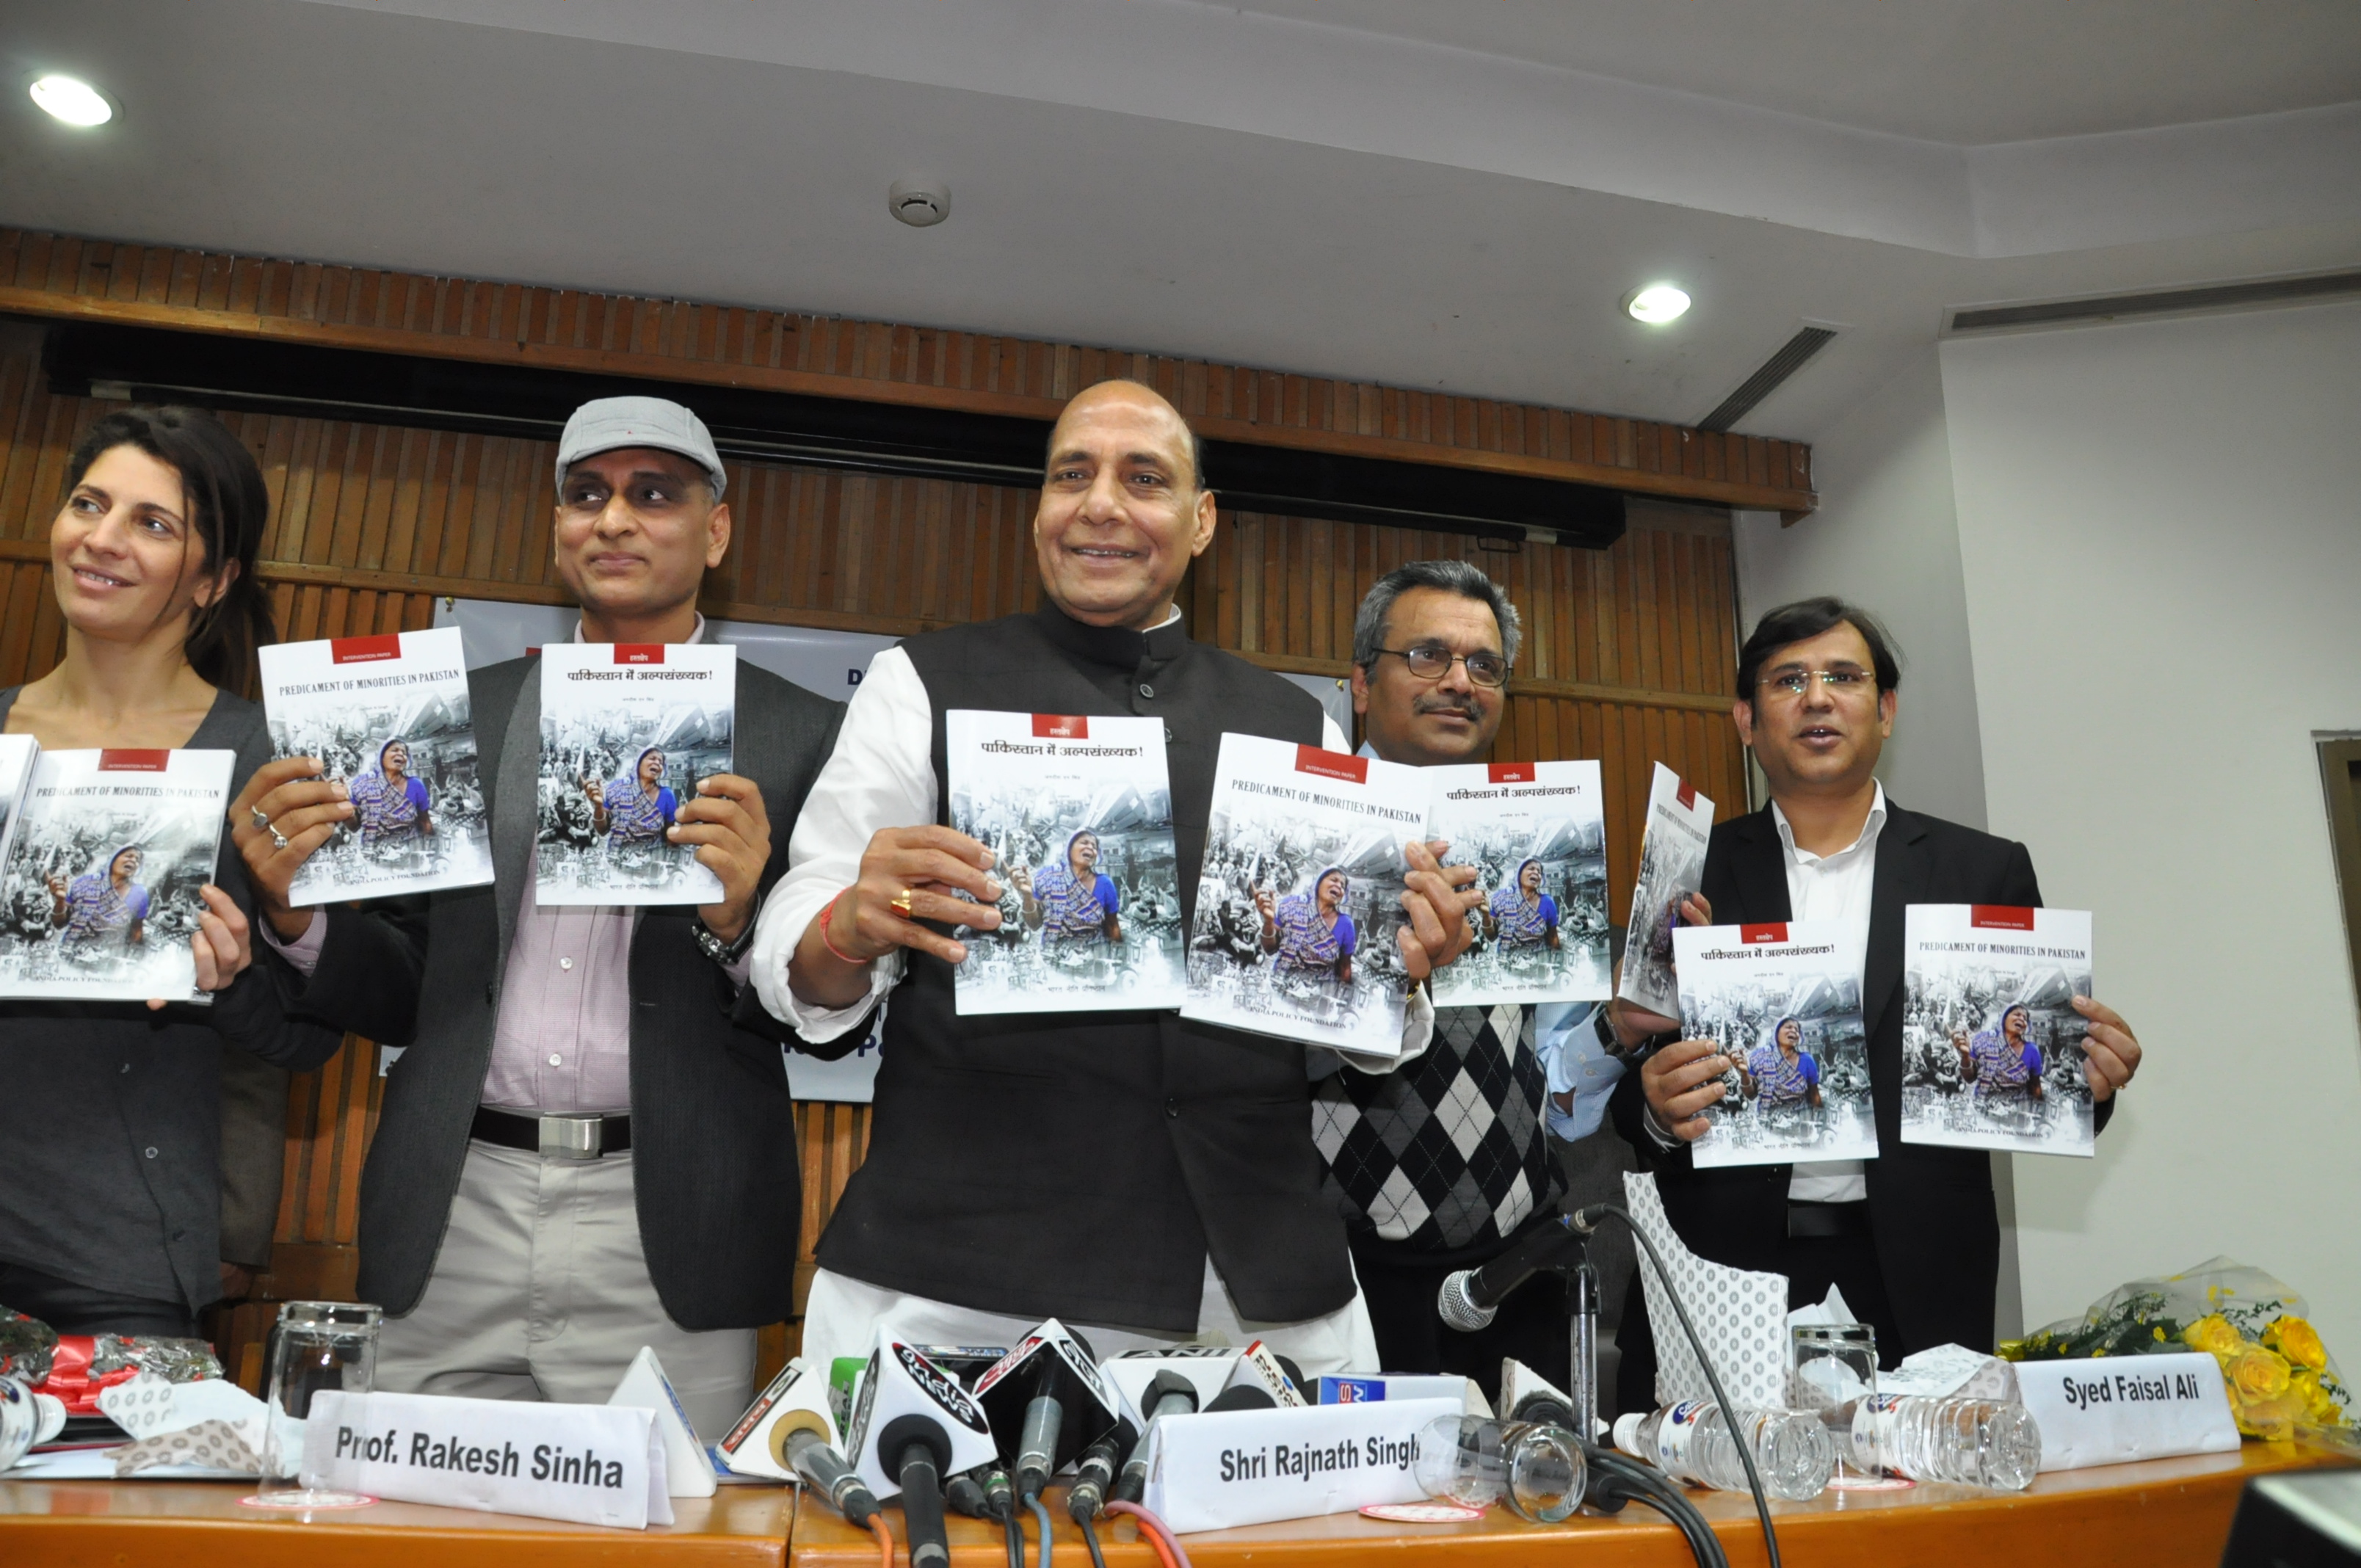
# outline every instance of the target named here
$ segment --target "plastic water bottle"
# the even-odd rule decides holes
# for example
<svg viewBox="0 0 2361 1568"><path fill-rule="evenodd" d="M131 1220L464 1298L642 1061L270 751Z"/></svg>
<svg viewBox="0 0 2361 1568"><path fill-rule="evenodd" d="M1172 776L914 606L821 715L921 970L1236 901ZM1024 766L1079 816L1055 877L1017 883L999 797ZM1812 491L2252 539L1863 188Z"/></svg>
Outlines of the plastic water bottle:
<svg viewBox="0 0 2361 1568"><path fill-rule="evenodd" d="M1614 1442L1623 1453L1654 1464L1680 1481L1741 1493L1751 1489L1736 1444L1741 1438L1749 1443L1766 1494L1787 1500L1806 1500L1817 1496L1826 1486L1837 1462L1836 1443L1817 1414L1780 1409L1737 1409L1738 1432L1733 1434L1714 1400L1687 1400L1645 1415L1628 1414L1616 1420Z"/></svg>
<svg viewBox="0 0 2361 1568"><path fill-rule="evenodd" d="M1880 1394L1859 1402L1850 1438L1855 1463L1864 1470L1894 1472L1915 1480L1956 1482L2013 1491L2027 1487L2041 1466L2041 1442L2037 1425L2022 1403Z"/></svg>

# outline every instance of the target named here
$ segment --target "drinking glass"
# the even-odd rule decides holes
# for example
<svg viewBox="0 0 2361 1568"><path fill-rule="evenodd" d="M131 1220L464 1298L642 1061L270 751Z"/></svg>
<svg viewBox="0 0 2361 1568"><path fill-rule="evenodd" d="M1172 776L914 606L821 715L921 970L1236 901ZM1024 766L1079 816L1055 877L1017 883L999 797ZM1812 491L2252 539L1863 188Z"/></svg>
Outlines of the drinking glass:
<svg viewBox="0 0 2361 1568"><path fill-rule="evenodd" d="M1859 1401L1876 1395L1878 1361L1872 1327L1860 1322L1799 1325L1791 1330L1792 1350L1788 1402L1793 1409L1817 1414L1828 1428L1839 1461L1834 1485L1871 1478L1854 1462L1850 1439Z"/></svg>
<svg viewBox="0 0 2361 1568"><path fill-rule="evenodd" d="M290 1509L355 1508L376 1501L364 1494L302 1485L305 1426L315 1394L325 1390L361 1395L372 1391L382 1310L376 1305L317 1301L282 1303L270 1351L266 1404L268 1423L258 1494L245 1500L256 1507Z"/></svg>

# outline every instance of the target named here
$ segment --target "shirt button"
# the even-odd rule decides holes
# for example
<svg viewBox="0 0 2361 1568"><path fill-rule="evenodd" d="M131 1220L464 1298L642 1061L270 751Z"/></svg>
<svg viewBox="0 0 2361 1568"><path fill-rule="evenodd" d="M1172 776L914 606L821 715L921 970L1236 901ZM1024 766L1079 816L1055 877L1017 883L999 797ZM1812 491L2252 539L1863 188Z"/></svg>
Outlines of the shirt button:
<svg viewBox="0 0 2361 1568"><path fill-rule="evenodd" d="M1165 1103L1165 1112L1169 1119L1177 1119L1180 1114L1180 1106L1176 1098L1168 1098Z"/></svg>
<svg viewBox="0 0 2361 1568"><path fill-rule="evenodd" d="M126 1075L131 1069L131 1064L127 1062L122 1064L121 1071Z"/></svg>
<svg viewBox="0 0 2361 1568"><path fill-rule="evenodd" d="M151 1159L158 1158L159 1151L156 1146L151 1146L145 1148L144 1153L145 1157Z"/></svg>
<svg viewBox="0 0 2361 1568"><path fill-rule="evenodd" d="M555 1053L552 1053L547 1059L552 1068L562 1066L562 1055Z"/></svg>
<svg viewBox="0 0 2361 1568"><path fill-rule="evenodd" d="M1137 688L1139 696L1145 698L1153 698L1156 694L1153 685L1143 683Z"/></svg>
<svg viewBox="0 0 2361 1568"><path fill-rule="evenodd" d="M569 956L560 958L559 966L562 970L570 970L573 967L573 960Z"/></svg>

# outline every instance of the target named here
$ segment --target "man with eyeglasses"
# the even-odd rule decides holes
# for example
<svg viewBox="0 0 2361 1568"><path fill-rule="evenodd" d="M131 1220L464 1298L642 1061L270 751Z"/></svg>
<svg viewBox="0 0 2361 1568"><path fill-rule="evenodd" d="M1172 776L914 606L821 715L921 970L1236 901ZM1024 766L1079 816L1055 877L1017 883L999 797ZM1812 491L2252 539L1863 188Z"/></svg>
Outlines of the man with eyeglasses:
<svg viewBox="0 0 2361 1568"><path fill-rule="evenodd" d="M1703 875L1702 901L1711 920L1746 924L1837 919L1868 928L1862 1000L1879 1150L1876 1160L1696 1169L1687 1152L1733 1063L1712 1041L1677 1039L1679 1022L1616 1001L1609 1013L1618 1041L1644 1063L1618 1086L1611 1104L1618 1126L1655 1172L1668 1219L1693 1251L1725 1265L1786 1275L1791 1306L1819 1301L1834 1284L1858 1320L1873 1325L1882 1364L1945 1342L1988 1349L1993 1343L1999 1237L1988 1154L1901 1141L1904 907L1912 904L2040 905L2040 892L2025 846L1905 809L1887 799L1873 772L1897 714L1898 658L1873 616L1831 597L1775 608L1762 618L1741 652L1732 718L1770 786L1768 806L1714 828ZM2114 1009L2077 997L2089 1026L2086 1069L2101 1128L2142 1059L2137 1038ZM1649 1409L1655 1398L1653 1348L1636 1277L1624 1310L1619 1398L1623 1409Z"/></svg>
<svg viewBox="0 0 2361 1568"><path fill-rule="evenodd" d="M1570 1354L1565 1293L1545 1283L1511 1294L1488 1329L1470 1334L1445 1327L1437 1316L1437 1291L1452 1271L1479 1266L1558 1212L1567 1184L1546 1138L1552 1068L1576 1026L1588 1027L1593 1005L1438 1008L1427 1053L1388 1073L1345 1066L1314 1087L1313 1137L1328 1165L1327 1188L1340 1207L1382 1364L1388 1370L1460 1373L1496 1396L1503 1356L1513 1356L1564 1387ZM1419 767L1482 761L1502 719L1505 681L1521 633L1517 611L1499 585L1465 560L1416 561L1383 577L1363 599L1355 623L1354 700L1367 729L1363 754ZM1470 915L1497 924L1480 905Z"/></svg>

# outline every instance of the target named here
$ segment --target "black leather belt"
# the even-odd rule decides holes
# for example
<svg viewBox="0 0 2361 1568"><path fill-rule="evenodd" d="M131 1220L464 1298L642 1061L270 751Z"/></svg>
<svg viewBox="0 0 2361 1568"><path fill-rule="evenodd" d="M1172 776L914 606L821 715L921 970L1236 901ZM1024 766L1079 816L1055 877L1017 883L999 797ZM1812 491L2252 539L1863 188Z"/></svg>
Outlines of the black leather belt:
<svg viewBox="0 0 2361 1568"><path fill-rule="evenodd" d="M1789 1201L1786 1212L1786 1234L1789 1239L1831 1239L1870 1235L1869 1206L1865 1200L1847 1202Z"/></svg>
<svg viewBox="0 0 2361 1568"><path fill-rule="evenodd" d="M470 1127L471 1139L557 1159L591 1160L631 1149L630 1115L527 1115L478 1106Z"/></svg>

